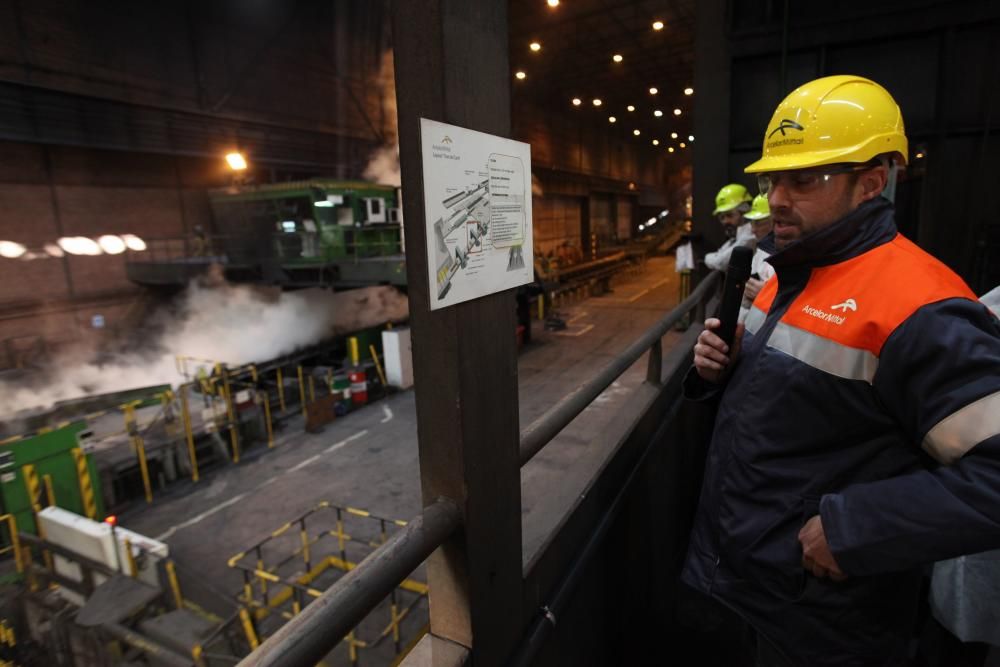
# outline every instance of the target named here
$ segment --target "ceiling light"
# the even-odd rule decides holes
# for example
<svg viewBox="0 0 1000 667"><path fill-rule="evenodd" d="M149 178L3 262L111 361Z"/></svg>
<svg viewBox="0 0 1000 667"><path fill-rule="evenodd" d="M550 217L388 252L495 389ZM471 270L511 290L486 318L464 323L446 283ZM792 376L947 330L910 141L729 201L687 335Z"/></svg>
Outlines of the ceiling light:
<svg viewBox="0 0 1000 667"><path fill-rule="evenodd" d="M662 111L657 109L653 112L655 117L660 117L663 115Z"/></svg>
<svg viewBox="0 0 1000 667"><path fill-rule="evenodd" d="M632 112L636 111L635 110L635 107L632 105L628 105L627 107L627 111Z"/></svg>
<svg viewBox="0 0 1000 667"><path fill-rule="evenodd" d="M44 245L44 251L50 256L55 258L59 258L64 257L65 253L59 246L53 243L48 243Z"/></svg>
<svg viewBox="0 0 1000 667"><path fill-rule="evenodd" d="M121 237L113 235L104 235L98 238L98 244L105 253L113 255L123 253L126 249L126 245L124 241Z"/></svg>
<svg viewBox="0 0 1000 667"><path fill-rule="evenodd" d="M230 168L235 171L247 170L247 163L244 156L238 152L231 152L224 156Z"/></svg>
<svg viewBox="0 0 1000 667"><path fill-rule="evenodd" d="M671 134L670 135L672 139L676 139L678 138L678 134L675 132L671 132Z"/></svg>
<svg viewBox="0 0 1000 667"><path fill-rule="evenodd" d="M673 153L675 150L672 146L670 147L668 147L668 152Z"/></svg>
<svg viewBox="0 0 1000 667"><path fill-rule="evenodd" d="M635 129L634 131L633 129L633 133L635 136L639 136L641 133L639 129Z"/></svg>
<svg viewBox="0 0 1000 667"><path fill-rule="evenodd" d="M582 100L579 98L573 98L571 103L575 106L579 106L582 104Z"/></svg>
<svg viewBox="0 0 1000 667"><path fill-rule="evenodd" d="M688 141L693 142L694 140L694 136L692 135L688 135Z"/></svg>
<svg viewBox="0 0 1000 667"><path fill-rule="evenodd" d="M547 0L547 3L549 7L557 7L559 4L559 0Z"/></svg>
<svg viewBox="0 0 1000 667"><path fill-rule="evenodd" d="M655 87L650 87L649 89L649 93L652 95L656 95L658 93L658 89Z"/></svg>
<svg viewBox="0 0 1000 667"><path fill-rule="evenodd" d="M658 31L663 29L664 25L665 24L661 21L658 20L653 22L652 27L654 30Z"/></svg>
<svg viewBox="0 0 1000 667"><path fill-rule="evenodd" d="M688 87L684 89L684 95L688 96L693 95L694 91L694 89L690 87Z"/></svg>
<svg viewBox="0 0 1000 667"><path fill-rule="evenodd" d="M608 121L611 123L615 123L616 121L617 120L615 116L609 116Z"/></svg>
<svg viewBox="0 0 1000 667"><path fill-rule="evenodd" d="M680 148L686 148L686 143L682 142L679 144Z"/></svg>
<svg viewBox="0 0 1000 667"><path fill-rule="evenodd" d="M515 75L517 79L522 80L526 79L526 73L522 71L517 71Z"/></svg>
<svg viewBox="0 0 1000 667"><path fill-rule="evenodd" d="M123 234L121 237L129 249L135 251L145 251L147 247L146 243L140 237L130 234Z"/></svg>
<svg viewBox="0 0 1000 667"><path fill-rule="evenodd" d="M920 159L924 157L924 154L921 152L919 152L914 156L918 159Z"/></svg>
<svg viewBox="0 0 1000 667"><path fill-rule="evenodd" d="M541 44L538 42L533 42L529 44L529 47L531 51L537 52L541 50Z"/></svg>
<svg viewBox="0 0 1000 667"><path fill-rule="evenodd" d="M68 254L94 256L102 254L102 251L99 245L91 239L77 236L79 237L61 237L57 242L60 248Z"/></svg>
<svg viewBox="0 0 1000 667"><path fill-rule="evenodd" d="M619 63L623 61L623 59L622 55L618 54L613 54L612 59L615 63Z"/></svg>
<svg viewBox="0 0 1000 667"><path fill-rule="evenodd" d="M602 100L598 98L596 98L592 100L593 106L598 107L602 105Z"/></svg>
<svg viewBox="0 0 1000 667"><path fill-rule="evenodd" d="M652 145L656 146L659 145L659 140L657 139L653 139L652 141Z"/></svg>
<svg viewBox="0 0 1000 667"><path fill-rule="evenodd" d="M643 231L645 228L643 224L641 222L638 227L639 232L640 231Z"/></svg>
<svg viewBox="0 0 1000 667"><path fill-rule="evenodd" d="M675 108L673 111L674 115L676 116L680 116L682 112L680 108Z"/></svg>
<svg viewBox="0 0 1000 667"><path fill-rule="evenodd" d="M11 259L15 259L20 257L26 253L26 247L22 244L10 241L0 241L0 256Z"/></svg>

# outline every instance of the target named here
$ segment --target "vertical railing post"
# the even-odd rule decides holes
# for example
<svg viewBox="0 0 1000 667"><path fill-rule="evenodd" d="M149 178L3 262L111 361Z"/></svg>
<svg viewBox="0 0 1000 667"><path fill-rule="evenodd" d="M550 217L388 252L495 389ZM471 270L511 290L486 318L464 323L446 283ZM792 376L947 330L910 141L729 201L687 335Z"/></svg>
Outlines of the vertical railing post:
<svg viewBox="0 0 1000 667"><path fill-rule="evenodd" d="M661 381L662 367L662 339L658 339L652 346L649 351L646 381L652 384L659 385Z"/></svg>

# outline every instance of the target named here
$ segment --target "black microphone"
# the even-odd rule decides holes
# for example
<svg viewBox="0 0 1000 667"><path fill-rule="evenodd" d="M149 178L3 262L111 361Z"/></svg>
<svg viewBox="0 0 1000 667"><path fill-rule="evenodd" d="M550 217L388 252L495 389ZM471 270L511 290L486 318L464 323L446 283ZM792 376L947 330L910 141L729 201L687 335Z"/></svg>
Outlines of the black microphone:
<svg viewBox="0 0 1000 667"><path fill-rule="evenodd" d="M728 346L732 346L734 336L746 284L750 274L753 250L744 246L738 246L733 249L727 269L723 288L721 304L717 316L721 321L721 326L715 332Z"/></svg>

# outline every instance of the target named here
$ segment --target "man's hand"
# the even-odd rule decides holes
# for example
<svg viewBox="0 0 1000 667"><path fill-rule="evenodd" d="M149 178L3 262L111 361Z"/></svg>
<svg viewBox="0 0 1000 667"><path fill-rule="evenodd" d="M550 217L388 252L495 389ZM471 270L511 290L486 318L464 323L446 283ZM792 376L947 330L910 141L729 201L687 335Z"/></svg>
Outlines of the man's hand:
<svg viewBox="0 0 1000 667"><path fill-rule="evenodd" d="M744 296L748 301L753 302L764 284L764 281L753 278L749 278L746 283Z"/></svg>
<svg viewBox="0 0 1000 667"><path fill-rule="evenodd" d="M844 581L848 577L840 569L833 556L826 539L821 517L817 515L810 518L798 533L798 538L802 546L803 553L802 562L803 567L819 578L829 577L835 581Z"/></svg>
<svg viewBox="0 0 1000 667"><path fill-rule="evenodd" d="M709 382L718 383L725 375L730 366L732 360L736 359L739 353L744 330L744 324L737 325L734 336L733 347L731 354L729 347L713 332L721 326L721 321L716 318L709 318L705 323L705 329L699 336L694 348L694 366L700 377Z"/></svg>

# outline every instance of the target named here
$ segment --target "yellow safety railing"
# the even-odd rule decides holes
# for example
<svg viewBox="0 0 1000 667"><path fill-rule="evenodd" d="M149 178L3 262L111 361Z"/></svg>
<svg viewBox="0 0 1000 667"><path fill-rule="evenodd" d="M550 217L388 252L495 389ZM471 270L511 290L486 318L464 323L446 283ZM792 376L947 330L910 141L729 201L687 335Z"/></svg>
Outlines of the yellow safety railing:
<svg viewBox="0 0 1000 667"><path fill-rule="evenodd" d="M365 510L323 502L300 516L279 526L260 542L232 556L228 562L229 567L241 571L244 579L240 600L248 608L262 640L272 634L286 621L298 615L309 602L318 597L343 574L355 568L365 555L389 539L391 530L405 526L407 522L376 516ZM401 624L426 597L427 584L413 579L405 579L387 599L388 617L382 630L374 637L362 638L353 630L344 639L352 665L358 663L360 650L373 648L385 640L391 640L398 655L405 647ZM348 520L355 524L349 532Z"/></svg>

